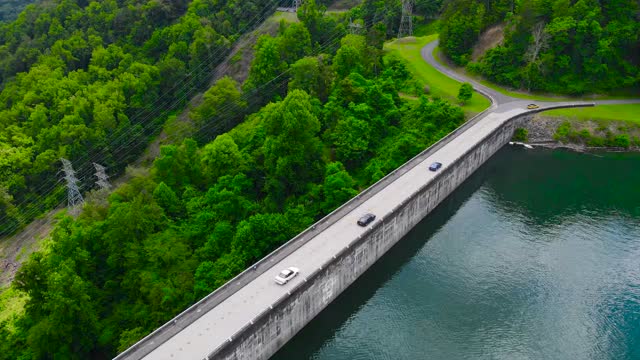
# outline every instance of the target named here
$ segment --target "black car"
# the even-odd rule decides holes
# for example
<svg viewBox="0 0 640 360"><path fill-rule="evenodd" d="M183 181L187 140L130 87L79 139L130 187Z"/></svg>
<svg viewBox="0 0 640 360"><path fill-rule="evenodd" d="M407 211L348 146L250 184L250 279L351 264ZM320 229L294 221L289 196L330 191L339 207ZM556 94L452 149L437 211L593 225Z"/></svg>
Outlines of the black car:
<svg viewBox="0 0 640 360"><path fill-rule="evenodd" d="M374 214L368 213L363 216L357 221L357 224L364 227L371 223L371 222L375 220L376 216Z"/></svg>
<svg viewBox="0 0 640 360"><path fill-rule="evenodd" d="M442 163L436 162L435 162L429 166L429 170L434 172L438 170L438 169L442 167Z"/></svg>

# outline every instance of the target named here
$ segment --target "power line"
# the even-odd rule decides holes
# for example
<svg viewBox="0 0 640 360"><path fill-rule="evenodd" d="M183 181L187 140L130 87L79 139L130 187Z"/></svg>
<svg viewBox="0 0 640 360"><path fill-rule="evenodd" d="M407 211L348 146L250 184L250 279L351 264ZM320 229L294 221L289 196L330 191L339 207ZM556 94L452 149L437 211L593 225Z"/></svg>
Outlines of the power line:
<svg viewBox="0 0 640 360"><path fill-rule="evenodd" d="M413 32L412 25L412 18L413 0L402 0L402 15L397 37L400 38L407 36L412 36Z"/></svg>
<svg viewBox="0 0 640 360"><path fill-rule="evenodd" d="M351 18L349 20L349 24L348 26L350 35L351 34L361 34L363 27L361 23L357 22L353 22Z"/></svg>
<svg viewBox="0 0 640 360"><path fill-rule="evenodd" d="M168 113L178 104L189 97L194 89L194 80L210 71L209 66L221 58L216 55L221 55L226 49L219 49L211 53L206 58L191 69L191 76L180 81L159 97L149 107L154 109L143 116L144 109L139 110L137 114L130 118L132 123L135 121L141 125L139 128L133 126L110 141L111 143L115 144L124 139L122 144L109 149L109 153L114 157L114 161L121 163L125 155L117 156L118 152L128 147L146 133L158 127L154 121L148 121L149 119L162 117ZM267 16L274 11L278 0L273 0L254 16L240 31L243 35L234 42L235 45L241 38L247 35L246 30L264 21ZM82 162L80 168L84 168L92 162L105 160L98 154L91 155L85 154L74 160L75 163ZM41 193L51 193L57 184L50 185L45 191L46 185L42 184L31 190L32 192ZM18 204L14 204L18 207L23 207L29 201L23 200ZM172 100L170 94L177 93L183 94ZM0 221L4 221L7 216L2 216ZM33 213L37 212L35 206L32 211ZM161 102L165 98L164 104Z"/></svg>
<svg viewBox="0 0 640 360"><path fill-rule="evenodd" d="M276 76L266 83L259 86L255 89L263 92L268 89L274 88L278 88L287 80L286 76L292 69L288 68ZM343 34L339 30L332 34L331 34L327 40L312 52L317 55L339 43ZM203 131L206 127L210 130L217 131L224 129L224 127L230 125L223 121L217 122L209 122L199 131ZM229 104L225 104L221 110L220 116L228 120L231 116L235 116L233 105ZM32 235L41 230L46 225L42 224L36 228L31 229L28 233L28 235ZM242 98L247 99L254 93L242 93ZM179 133L169 137L169 139L182 137L183 133ZM55 208L63 207L64 201L57 206ZM365 20L365 27L368 23Z"/></svg>
<svg viewBox="0 0 640 360"><path fill-rule="evenodd" d="M216 122L209 122L202 127L199 131L206 131L216 132L222 130L229 125L228 121L231 117L236 115L232 104L225 104L220 110L219 116L222 121ZM254 90L261 92L269 92L273 89L281 87L286 80L286 76L292 69L288 68L276 76L266 83L261 85ZM338 44L343 34L340 30L334 32L330 37L313 52L316 56L325 50L329 49ZM178 140L188 135L181 131L168 137L168 141ZM240 99L247 100L256 92L245 92ZM30 230L28 234L34 234L39 231L45 224ZM64 202L61 202L56 208L64 207ZM31 212L35 214L38 210L32 209Z"/></svg>
<svg viewBox="0 0 640 360"><path fill-rule="evenodd" d="M93 164L96 170L95 176L99 179L95 183L102 189L111 189L111 185L108 180L109 177L106 173L105 167L101 165L94 162Z"/></svg>
<svg viewBox="0 0 640 360"><path fill-rule="evenodd" d="M287 80L286 76L292 69L288 68L266 83L259 86L251 92L246 92L241 95L241 100L247 100L253 96L256 92L263 92L269 88L278 88ZM314 52L318 54L330 48L338 43L343 34L339 31L336 31L322 44ZM201 127L198 131L203 131L207 130L216 132L229 125L227 121L221 121L219 122L210 122ZM228 120L233 116L238 115L234 113L233 104L225 104L220 109L218 117L223 118L220 120ZM172 135L167 138L169 141L181 139L185 134L182 130L177 133ZM131 136L129 139L129 143L120 145L118 149L123 147L134 141ZM137 132L139 133L143 132L148 128L145 128ZM38 210L32 209L31 212L34 213ZM266 18L263 14L262 19ZM365 21L365 27L368 22ZM62 202L59 206L63 206ZM183 97L186 97L186 93Z"/></svg>
<svg viewBox="0 0 640 360"><path fill-rule="evenodd" d="M77 184L79 180L76 177L71 162L66 159L62 158L59 160L63 163L63 168L62 170L65 174L65 179L67 183L68 193L68 205L72 214L77 214L79 209L78 205L81 205L84 201L81 193Z"/></svg>

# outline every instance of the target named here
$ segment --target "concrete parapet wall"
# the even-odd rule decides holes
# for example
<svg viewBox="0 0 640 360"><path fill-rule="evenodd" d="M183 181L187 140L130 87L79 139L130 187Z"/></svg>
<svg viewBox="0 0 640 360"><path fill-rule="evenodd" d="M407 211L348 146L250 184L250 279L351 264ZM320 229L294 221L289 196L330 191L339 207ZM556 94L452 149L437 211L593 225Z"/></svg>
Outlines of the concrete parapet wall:
<svg viewBox="0 0 640 360"><path fill-rule="evenodd" d="M114 360L140 360L158 346L191 324L203 314L215 307L239 290L246 284L270 269L273 265L294 252L319 233L337 221L351 211L351 207L355 207L385 188L389 184L420 163L426 158L439 150L454 138L474 125L479 121L484 113L483 111L410 160L394 171L390 173L368 188L284 244L216 290L202 299L144 338L116 357Z"/></svg>
<svg viewBox="0 0 640 360"><path fill-rule="evenodd" d="M229 340L211 353L208 357L219 359L266 359L285 343L392 246L498 149L510 139L516 127L520 127L533 113L544 109L526 111L508 120L475 145L469 144L470 148L459 158L444 167L429 184L425 184L420 190L404 199L399 207L390 211L382 221L375 221L360 238L356 239L329 261L306 278L306 282L299 284L246 325L239 331L220 329L229 332ZM483 112L470 120L418 155L283 245L218 289L187 309L116 357L116 360L140 360L217 306L279 262L299 249L323 231L341 219L355 208L371 198L455 139L459 135L473 127L483 119ZM549 108L584 106L594 106L587 103L558 103ZM348 263L338 259L357 255L356 260ZM318 294L317 286L322 286L322 292ZM515 107L527 105L515 103Z"/></svg>
<svg viewBox="0 0 640 360"><path fill-rule="evenodd" d="M448 165L436 178L405 200L385 218L376 223L361 237L355 240L327 263L308 276L305 281L292 289L268 310L263 313L208 356L209 359L242 360L267 359L279 349L381 257L490 157L511 139L516 128L529 118L525 115L508 121L466 152L453 164Z"/></svg>

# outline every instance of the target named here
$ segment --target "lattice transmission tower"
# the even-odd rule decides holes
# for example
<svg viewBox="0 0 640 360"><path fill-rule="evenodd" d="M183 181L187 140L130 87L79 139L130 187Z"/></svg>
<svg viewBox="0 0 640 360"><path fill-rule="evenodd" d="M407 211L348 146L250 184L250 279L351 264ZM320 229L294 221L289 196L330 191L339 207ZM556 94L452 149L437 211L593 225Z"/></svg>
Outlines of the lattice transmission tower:
<svg viewBox="0 0 640 360"><path fill-rule="evenodd" d="M62 170L65 174L65 179L67 183L68 193L68 204L71 213L77 213L78 205L81 205L84 201L78 185L78 180L75 175L71 162L67 159L61 158L61 161L63 165L63 169Z"/></svg>
<svg viewBox="0 0 640 360"><path fill-rule="evenodd" d="M99 179L95 183L102 189L111 189L111 185L108 180L109 177L106 173L105 167L99 164L95 163L93 163L94 166L96 170L95 176Z"/></svg>
<svg viewBox="0 0 640 360"><path fill-rule="evenodd" d="M349 24L348 26L350 35L351 34L361 34L363 29L363 27L361 23L357 22L353 22L351 18L349 20Z"/></svg>
<svg viewBox="0 0 640 360"><path fill-rule="evenodd" d="M412 18L413 0L402 0L402 15L400 24L398 32L398 39L407 36L412 36Z"/></svg>
<svg viewBox="0 0 640 360"><path fill-rule="evenodd" d="M293 0L292 3L292 7L295 11L296 12L297 12L299 7L301 6L302 0Z"/></svg>

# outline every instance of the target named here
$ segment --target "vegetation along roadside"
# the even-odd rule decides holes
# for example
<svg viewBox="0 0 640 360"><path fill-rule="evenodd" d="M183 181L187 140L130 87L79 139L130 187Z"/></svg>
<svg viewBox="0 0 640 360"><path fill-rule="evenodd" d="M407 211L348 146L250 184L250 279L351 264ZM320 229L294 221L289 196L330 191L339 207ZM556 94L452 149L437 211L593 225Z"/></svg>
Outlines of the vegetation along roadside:
<svg viewBox="0 0 640 360"><path fill-rule="evenodd" d="M191 2L76 2L65 0L48 7L30 6L16 21L0 25L0 106L0 151L8 156L0 158L0 232L8 234L64 200L65 190L57 180L56 160L63 156L81 164L76 171L80 178L91 179L96 158L118 174L141 153L170 115L179 113L195 92L206 90L199 105L188 113L191 137L161 147L150 168L129 169L127 180L113 191L91 191L78 218L62 216L43 248L30 256L0 300L0 358L14 359L77 358L111 358L345 201L460 125L465 116L489 107L488 99L460 90L462 86L423 62L419 50L438 35L403 39L384 45L395 33L401 17L400 1L386 2L368 0L348 11L327 15L324 4L306 0L297 13L299 23L280 22L277 33L257 38L249 71L240 81L222 75L210 88L209 76L241 35L262 23L280 1L243 2L198 0ZM624 51L611 50L614 81L599 84L582 62L597 55L591 52L574 57L541 47L535 61L512 69L491 64L505 57L496 56L469 70L516 88L549 91L578 79L565 93L573 96L591 88L610 93L615 86L633 90L637 83L637 59L626 53L630 44L622 43ZM469 41L484 28L514 15L514 34L524 34L518 27L537 28L523 20L525 1L509 13L503 9L516 3L454 1L459 8L446 7L441 24L444 54L463 65L469 62L457 41ZM582 25L610 29L597 34L603 42L620 40L609 35L614 17L604 6L592 16L581 1L570 6L560 2L536 16L554 26L568 27L572 42ZM597 124L589 136L601 130L615 145L634 144L635 138L617 135L609 125ZM436 16L441 5L417 0L416 12L425 18ZM558 139L571 139L585 132L559 125ZM637 27L622 15L618 25L633 37ZM352 22L362 25L362 34L348 34ZM563 78L557 72L567 71L564 61L577 70ZM506 44L516 44L517 37L509 32ZM505 75L488 71L503 68ZM587 14L590 21L578 23ZM525 138L533 132L519 132Z"/></svg>
<svg viewBox="0 0 640 360"><path fill-rule="evenodd" d="M323 14L323 8L308 0L298 13L301 23L283 24L277 36L261 36L257 41L249 74L242 86L229 78L222 78L203 96L203 103L191 113L192 120L207 129L229 116L248 112L239 126L211 141L205 138L187 139L180 144L163 146L151 169L132 171L129 180L110 194L101 191L89 196L79 218L63 217L53 231L51 241L20 268L10 291L26 294L24 312L6 318L0 328L2 358L45 358L49 356L65 358L106 358L115 355L276 247L464 122L464 111L444 100L422 96L409 102L398 95L411 77L402 60L381 50L388 31L384 23L368 26L366 35L346 35L342 22ZM260 96L260 102L248 102L246 95Z"/></svg>

